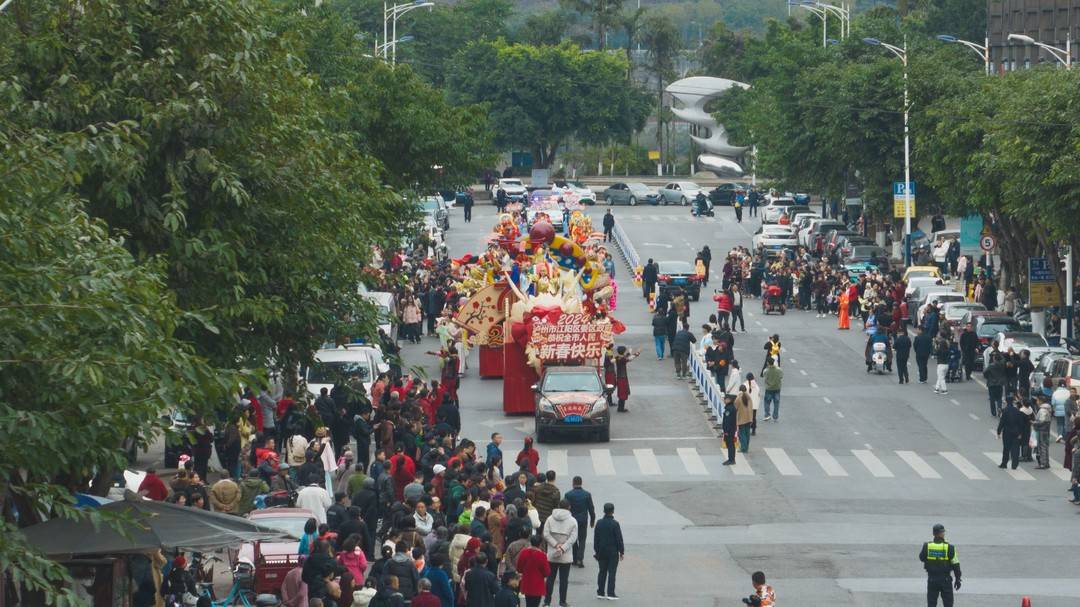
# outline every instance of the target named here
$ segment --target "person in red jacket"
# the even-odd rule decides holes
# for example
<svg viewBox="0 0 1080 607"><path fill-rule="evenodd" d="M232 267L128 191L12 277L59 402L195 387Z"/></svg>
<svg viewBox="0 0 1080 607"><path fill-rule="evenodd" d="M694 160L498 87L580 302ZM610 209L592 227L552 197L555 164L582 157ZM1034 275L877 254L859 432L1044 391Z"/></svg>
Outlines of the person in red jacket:
<svg viewBox="0 0 1080 607"><path fill-rule="evenodd" d="M137 492L144 495L149 499L156 501L165 501L169 494L168 490L161 478L156 475L156 470L151 468L146 471L146 475L138 487Z"/></svg>
<svg viewBox="0 0 1080 607"><path fill-rule="evenodd" d="M516 455L515 462L520 468L524 462L527 466L526 470L535 478L538 473L539 453L533 447L533 437L525 437L523 449Z"/></svg>
<svg viewBox="0 0 1080 607"><path fill-rule="evenodd" d="M404 501L403 491L405 486L412 482L416 479L416 470L415 463L412 458L405 454L401 445L395 446L395 455L390 458L390 474L393 480L396 500L400 502Z"/></svg>
<svg viewBox="0 0 1080 607"><path fill-rule="evenodd" d="M714 295L713 300L717 302L718 310L718 322L720 327L725 328L729 328L729 317L732 310L732 296L725 290Z"/></svg>
<svg viewBox="0 0 1080 607"><path fill-rule="evenodd" d="M538 607L546 593L546 579L552 572L545 552L539 548L542 540L540 534L535 534L530 537L530 546L520 552L516 561L516 569L520 576L520 582L519 589L526 599L526 607Z"/></svg>

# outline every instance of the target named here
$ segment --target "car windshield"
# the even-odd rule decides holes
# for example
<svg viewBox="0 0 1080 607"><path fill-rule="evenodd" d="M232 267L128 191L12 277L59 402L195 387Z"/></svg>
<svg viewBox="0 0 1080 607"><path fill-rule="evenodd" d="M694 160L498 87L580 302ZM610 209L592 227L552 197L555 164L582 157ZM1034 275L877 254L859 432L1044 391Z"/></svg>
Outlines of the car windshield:
<svg viewBox="0 0 1080 607"><path fill-rule="evenodd" d="M1074 364L1071 371L1071 379L1080 379L1080 365Z"/></svg>
<svg viewBox="0 0 1080 607"><path fill-rule="evenodd" d="M580 189L587 189L587 187L583 182L577 181L570 181L572 182L567 182L569 186Z"/></svg>
<svg viewBox="0 0 1080 607"><path fill-rule="evenodd" d="M1004 322L995 320L993 323L989 322L985 322L978 328L976 332L979 337L993 337L1000 332L1006 332L1018 328L1014 322Z"/></svg>
<svg viewBox="0 0 1080 607"><path fill-rule="evenodd" d="M295 517L255 517L251 522L280 531L284 532L297 539L302 537L308 517L300 516Z"/></svg>
<svg viewBox="0 0 1080 607"><path fill-rule="evenodd" d="M332 361L328 362L316 361L309 369L307 380L308 384L333 384L341 379L355 375L362 381L371 381L372 373L370 362L366 360L354 360L352 361Z"/></svg>
<svg viewBox="0 0 1080 607"><path fill-rule="evenodd" d="M505 186L522 186L522 182L520 180L512 179L505 179L500 183Z"/></svg>
<svg viewBox="0 0 1080 607"><path fill-rule="evenodd" d="M1035 347L1047 347L1047 342L1041 335L1034 333L1022 333L1010 335L1006 334L1005 339L1010 342L1011 347L1015 349L1022 346Z"/></svg>
<svg viewBox="0 0 1080 607"><path fill-rule="evenodd" d="M684 190L695 190L702 189L698 185L692 182L679 182L678 185Z"/></svg>
<svg viewBox="0 0 1080 607"><path fill-rule="evenodd" d="M873 246L855 246L852 250L852 256L857 257L879 257L885 254L884 250L879 247Z"/></svg>
<svg viewBox="0 0 1080 607"><path fill-rule="evenodd" d="M666 261L658 263L660 274L690 274L694 273L694 269L688 262L678 261Z"/></svg>
<svg viewBox="0 0 1080 607"><path fill-rule="evenodd" d="M440 203L438 199L432 198L425 198L421 203L425 211L429 212L433 212L437 211L440 207Z"/></svg>
<svg viewBox="0 0 1080 607"><path fill-rule="evenodd" d="M592 392L599 393L601 390L598 377L595 373L585 372L578 373L550 373L545 376L543 388L543 392Z"/></svg>
<svg viewBox="0 0 1080 607"><path fill-rule="evenodd" d="M647 191L648 187L642 183L629 183L625 185L627 185L628 189L635 191Z"/></svg>
<svg viewBox="0 0 1080 607"><path fill-rule="evenodd" d="M963 317L969 310L982 310L986 308L980 304L971 304L967 305L951 305L946 308L945 313L945 318L948 320L957 320Z"/></svg>

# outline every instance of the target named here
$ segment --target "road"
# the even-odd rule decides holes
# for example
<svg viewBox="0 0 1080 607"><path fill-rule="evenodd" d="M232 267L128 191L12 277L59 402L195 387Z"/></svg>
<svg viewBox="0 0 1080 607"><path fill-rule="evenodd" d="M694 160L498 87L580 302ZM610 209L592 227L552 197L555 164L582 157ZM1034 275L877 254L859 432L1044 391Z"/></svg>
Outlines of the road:
<svg viewBox="0 0 1080 607"><path fill-rule="evenodd" d="M744 372L760 370L766 336L778 332L784 344L781 423L760 423L747 456L735 467L725 467L719 442L687 382L675 379L671 361L654 359L648 310L623 264L618 269L619 292L615 314L629 329L617 341L644 352L631 366L630 412L615 417L611 443L560 443L540 446L541 468L556 469L562 491L570 489L570 476L580 475L597 504L613 501L627 541L627 556L619 570L619 590L623 605L736 605L751 591L750 572L764 570L782 605L905 607L924 604L925 578L915 554L935 523L943 523L958 552L965 575L958 606L1016 606L1025 594L1037 605L1078 604L1080 580L1067 572L1080 570L1076 508L1066 502L1066 470L1037 471L1028 463L1015 472L997 469L1000 450L983 388L974 382L952 385L947 396L935 396L930 385L897 385L895 377L864 374L862 335L836 331L835 321L795 310L785 316L761 315L757 300L747 300L747 333L736 333L735 352ZM731 209L717 208L717 218L692 218L687 207L617 207L613 212L643 258L689 260L704 243L713 250L715 274L731 246L748 245L756 220L736 224ZM483 446L492 431L502 432L508 461L533 429L532 418L502 416L499 380L481 380L471 371L461 388L463 433ZM452 256L478 251L494 220L493 210L479 206L470 225L455 211L448 240ZM595 595L596 562L587 559L587 569L571 571L570 601L575 606L601 604ZM436 374L431 338L422 345L402 347L406 360ZM704 323L714 306L706 294L691 310L692 329ZM1050 451L1057 467L1063 455L1060 444ZM606 207L592 209L595 226Z"/></svg>

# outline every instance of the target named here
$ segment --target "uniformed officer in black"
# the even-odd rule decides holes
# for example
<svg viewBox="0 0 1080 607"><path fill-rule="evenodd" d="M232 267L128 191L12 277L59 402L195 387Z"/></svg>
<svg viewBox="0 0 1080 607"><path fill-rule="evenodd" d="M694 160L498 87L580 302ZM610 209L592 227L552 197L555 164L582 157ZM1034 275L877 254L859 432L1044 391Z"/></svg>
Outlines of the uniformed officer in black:
<svg viewBox="0 0 1080 607"><path fill-rule="evenodd" d="M953 607L953 590L959 590L961 586L961 572L955 547L944 540L945 527L937 523L933 528L934 539L923 544L918 559L923 562L928 575L927 584L927 607L936 607L939 593L944 607ZM955 573L955 583L951 578L950 573Z"/></svg>

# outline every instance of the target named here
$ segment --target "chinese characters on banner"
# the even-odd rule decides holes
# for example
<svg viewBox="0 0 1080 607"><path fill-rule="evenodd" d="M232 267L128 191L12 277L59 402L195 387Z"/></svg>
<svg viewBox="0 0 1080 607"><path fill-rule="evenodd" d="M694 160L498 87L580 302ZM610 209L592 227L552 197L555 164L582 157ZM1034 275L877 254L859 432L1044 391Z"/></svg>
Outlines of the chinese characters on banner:
<svg viewBox="0 0 1080 607"><path fill-rule="evenodd" d="M540 360L596 359L602 357L604 346L612 341L612 328L609 322L598 323L593 321L589 315L578 313L563 313L556 323L539 323L533 326L532 341Z"/></svg>

